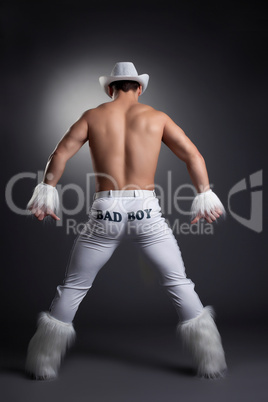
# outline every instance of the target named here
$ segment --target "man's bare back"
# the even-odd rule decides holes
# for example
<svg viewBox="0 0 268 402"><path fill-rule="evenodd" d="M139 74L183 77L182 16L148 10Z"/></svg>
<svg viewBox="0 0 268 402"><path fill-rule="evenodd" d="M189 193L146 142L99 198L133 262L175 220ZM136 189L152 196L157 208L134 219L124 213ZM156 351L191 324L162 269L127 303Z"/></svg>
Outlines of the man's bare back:
<svg viewBox="0 0 268 402"><path fill-rule="evenodd" d="M94 109L87 110L82 116L68 131L56 147L49 160L45 173L45 180L49 184L56 185L64 170L66 162L88 141L90 149L94 170L96 174L96 191L119 189L153 189L156 168L162 141L182 160L189 165L191 178L196 188L201 191L209 185L207 174L203 158L195 146L185 134L182 129L173 122L165 113L158 111L151 107L138 102L139 93L132 91L125 93L120 90L116 97L113 101L103 104ZM198 170L191 172L190 162L200 165ZM64 163L64 167L59 166ZM52 162L56 160L57 164Z"/></svg>
<svg viewBox="0 0 268 402"><path fill-rule="evenodd" d="M88 111L85 115L88 125L88 132L89 144L94 170L96 174L96 191L115 189L154 189L154 178L163 134L164 120L164 114L155 110L151 107L141 104L134 100L126 102L125 96L112 102L106 103L101 105L95 109Z"/></svg>

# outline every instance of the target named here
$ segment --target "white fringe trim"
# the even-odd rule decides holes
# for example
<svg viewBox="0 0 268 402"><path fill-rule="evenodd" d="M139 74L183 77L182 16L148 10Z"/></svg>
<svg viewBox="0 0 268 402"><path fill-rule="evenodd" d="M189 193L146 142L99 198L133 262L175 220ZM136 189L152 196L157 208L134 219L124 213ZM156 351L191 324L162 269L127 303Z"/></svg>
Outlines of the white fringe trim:
<svg viewBox="0 0 268 402"><path fill-rule="evenodd" d="M199 376L213 379L219 377L224 377L227 369L224 352L221 341L221 338L213 318L214 316L214 311L211 306L207 306L200 315L193 319L180 323L177 327L178 334L181 336L183 343L190 351L197 367L197 373Z"/></svg>
<svg viewBox="0 0 268 402"><path fill-rule="evenodd" d="M47 210L51 210L56 214L57 214L59 210L59 198L57 188L43 182L40 182L35 188L32 196L30 200L27 205L27 210L33 210L39 209L45 212L49 211Z"/></svg>
<svg viewBox="0 0 268 402"><path fill-rule="evenodd" d="M206 212L208 214L212 211L216 211L214 210L219 209L222 213L223 217L226 213L225 209L223 205L217 195L210 189L206 191L198 194L197 194L193 201L191 208L192 219L193 217L194 219L197 215L201 215L204 216Z"/></svg>
<svg viewBox="0 0 268 402"><path fill-rule="evenodd" d="M74 341L76 335L72 323L65 323L54 318L47 312L39 313L37 330L30 342L28 348L25 369L28 374L34 379L43 380L52 379L57 377L58 371L61 361L65 354L67 349Z"/></svg>

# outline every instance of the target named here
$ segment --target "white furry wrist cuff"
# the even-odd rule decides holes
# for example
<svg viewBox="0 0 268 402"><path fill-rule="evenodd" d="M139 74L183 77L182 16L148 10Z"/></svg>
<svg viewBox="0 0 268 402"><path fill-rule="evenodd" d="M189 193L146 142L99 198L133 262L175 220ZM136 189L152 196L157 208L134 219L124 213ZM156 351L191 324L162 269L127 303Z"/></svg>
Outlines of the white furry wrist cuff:
<svg viewBox="0 0 268 402"><path fill-rule="evenodd" d="M203 217L206 213L210 214L211 211L219 210L222 212L223 216L226 212L223 205L217 195L210 189L209 190L201 193L197 194L193 201L191 208L191 213L193 218L197 216L198 215L202 215Z"/></svg>
<svg viewBox="0 0 268 402"><path fill-rule="evenodd" d="M27 205L27 209L30 210L35 209L39 209L45 212L48 210L52 210L53 212L57 214L59 209L59 199L58 192L56 188L43 182L40 182L35 188L32 196L30 200Z"/></svg>

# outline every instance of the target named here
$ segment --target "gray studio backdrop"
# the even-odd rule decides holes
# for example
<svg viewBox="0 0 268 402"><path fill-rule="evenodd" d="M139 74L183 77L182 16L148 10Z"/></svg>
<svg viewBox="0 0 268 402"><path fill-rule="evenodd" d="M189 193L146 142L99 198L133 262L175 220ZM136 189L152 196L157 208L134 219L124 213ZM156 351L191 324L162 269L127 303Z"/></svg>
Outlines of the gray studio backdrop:
<svg viewBox="0 0 268 402"><path fill-rule="evenodd" d="M127 8L123 11L107 6L104 11L95 2L75 8L66 1L65 8L47 2L45 8L38 9L34 3L21 4L12 2L2 6L3 47L2 82L3 93L2 112L2 178L7 197L3 205L2 258L2 321L6 320L6 329L14 325L14 315L21 321L34 323L38 312L48 308L55 293L56 286L62 282L70 251L80 223L87 219L87 202L72 215L63 213L60 227L53 222L44 224L21 214L54 147L71 124L87 109L109 100L99 87L98 76L109 74L116 61L134 61L139 73L148 73L150 77L149 87L140 100L170 115L196 145L206 160L211 185L226 207L227 217L209 228L203 224L195 230L189 226L190 217L183 212L190 209L190 200L178 200L179 196L193 196L190 188L177 189L191 182L185 165L163 144L156 176L157 191L165 215L173 229L180 246L188 275L195 283L197 292L204 304L211 304L215 307L219 320L227 325L249 323L264 323L268 305L266 296L267 264L264 237L262 196L265 155L264 140L265 128L265 101L267 85L267 64L263 50L265 37L259 13L247 9L227 11L223 8L205 8L189 1L186 6L176 2L165 7L148 2L139 13ZM108 324L177 324L175 309L159 284L154 268L128 242L123 242L100 272L77 314L76 321L87 325ZM65 210L75 209L78 204L78 192L82 192L91 202L94 189L88 144L68 162L64 175L59 183L64 188L63 203Z"/></svg>

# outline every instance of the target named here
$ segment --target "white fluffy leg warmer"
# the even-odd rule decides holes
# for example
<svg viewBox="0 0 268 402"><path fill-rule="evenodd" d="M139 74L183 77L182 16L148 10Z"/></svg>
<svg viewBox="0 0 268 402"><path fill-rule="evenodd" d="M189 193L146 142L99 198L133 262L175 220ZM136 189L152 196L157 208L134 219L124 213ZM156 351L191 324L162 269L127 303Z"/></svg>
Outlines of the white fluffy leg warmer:
<svg viewBox="0 0 268 402"><path fill-rule="evenodd" d="M29 343L25 368L27 373L32 377L39 380L53 379L57 376L61 361L64 356L67 349L75 340L75 332L72 323L65 323L56 319L46 312L43 312L39 314L37 331Z"/></svg>
<svg viewBox="0 0 268 402"><path fill-rule="evenodd" d="M197 374L202 377L210 378L223 377L227 369L224 352L221 341L221 338L213 318L214 314L213 307L207 306L199 316L193 319L181 323L177 326L177 330L185 346L190 350L197 367Z"/></svg>

